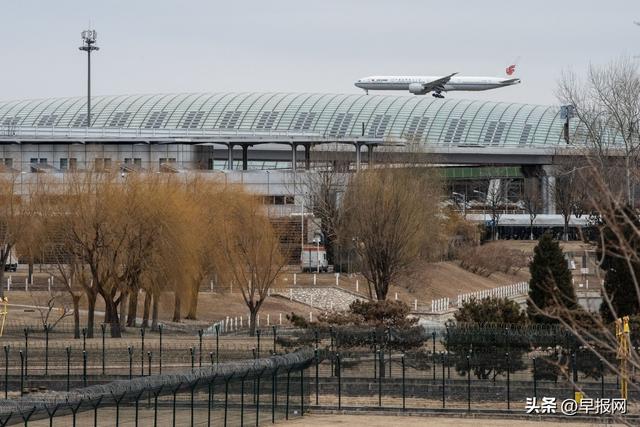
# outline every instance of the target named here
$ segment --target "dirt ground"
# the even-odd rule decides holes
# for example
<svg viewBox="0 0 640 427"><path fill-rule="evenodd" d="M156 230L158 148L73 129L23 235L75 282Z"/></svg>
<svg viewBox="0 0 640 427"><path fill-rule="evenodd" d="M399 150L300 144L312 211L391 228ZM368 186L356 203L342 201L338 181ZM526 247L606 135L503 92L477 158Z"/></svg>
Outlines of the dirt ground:
<svg viewBox="0 0 640 427"><path fill-rule="evenodd" d="M612 427L619 424L610 424L567 422L560 423L556 420L546 422L534 420L528 421L505 419L493 419L453 417L415 416L358 415L339 415L309 414L300 419L279 422L274 425L286 426L329 427L342 425L352 427L393 427L397 426L408 427L481 427L505 427L518 426L527 427L559 425L565 427L601 426L606 425Z"/></svg>

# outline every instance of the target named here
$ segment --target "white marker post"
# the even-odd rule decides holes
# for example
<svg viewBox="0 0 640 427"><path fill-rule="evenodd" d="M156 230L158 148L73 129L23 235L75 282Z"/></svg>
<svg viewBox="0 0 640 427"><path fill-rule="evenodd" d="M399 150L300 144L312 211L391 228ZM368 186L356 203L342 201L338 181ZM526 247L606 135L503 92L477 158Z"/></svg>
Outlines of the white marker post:
<svg viewBox="0 0 640 427"><path fill-rule="evenodd" d="M313 285L316 286L317 282L316 273L314 273L313 276Z"/></svg>
<svg viewBox="0 0 640 427"><path fill-rule="evenodd" d="M293 273L293 285L295 286L297 283L297 274L295 273Z"/></svg>
<svg viewBox="0 0 640 427"><path fill-rule="evenodd" d="M359 292L359 282L357 278L355 283L356 287L356 292Z"/></svg>
<svg viewBox="0 0 640 427"><path fill-rule="evenodd" d="M279 313L279 324L282 325L282 313Z"/></svg>

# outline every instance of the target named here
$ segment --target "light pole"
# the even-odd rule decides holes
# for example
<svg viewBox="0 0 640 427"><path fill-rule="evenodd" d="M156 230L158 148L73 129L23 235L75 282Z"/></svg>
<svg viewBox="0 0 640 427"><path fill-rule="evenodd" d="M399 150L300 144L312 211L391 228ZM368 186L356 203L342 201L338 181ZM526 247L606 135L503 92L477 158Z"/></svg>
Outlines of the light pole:
<svg viewBox="0 0 640 427"><path fill-rule="evenodd" d="M82 31L81 36L83 41L83 45L78 49L87 52L87 56L88 60L87 65L88 65L87 84L87 127L91 127L91 52L99 50L99 47L95 45L97 37L97 32L91 29Z"/></svg>

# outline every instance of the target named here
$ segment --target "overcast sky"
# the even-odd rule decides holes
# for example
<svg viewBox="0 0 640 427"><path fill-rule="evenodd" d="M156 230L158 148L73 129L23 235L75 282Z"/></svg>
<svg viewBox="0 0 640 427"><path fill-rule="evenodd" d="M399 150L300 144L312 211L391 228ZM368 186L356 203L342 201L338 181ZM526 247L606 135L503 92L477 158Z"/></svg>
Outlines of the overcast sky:
<svg viewBox="0 0 640 427"><path fill-rule="evenodd" d="M98 32L99 51L93 58L93 94L233 91L310 91L338 93L361 93L352 83L359 77L378 74L411 74L436 75L454 72L469 75L503 75L505 67L520 56L517 75L524 82L520 85L481 93L456 92L447 94L448 98L466 98L548 104L557 102L554 93L561 69L570 67L582 73L590 63L602 64L621 55L640 55L640 28L632 23L640 18L640 1L620 0L439 1L423 0L366 1L344 0L195 1L143 0L2 0L0 30L0 96L1 100L84 95L86 91L86 54L79 51L81 31L91 23Z"/></svg>

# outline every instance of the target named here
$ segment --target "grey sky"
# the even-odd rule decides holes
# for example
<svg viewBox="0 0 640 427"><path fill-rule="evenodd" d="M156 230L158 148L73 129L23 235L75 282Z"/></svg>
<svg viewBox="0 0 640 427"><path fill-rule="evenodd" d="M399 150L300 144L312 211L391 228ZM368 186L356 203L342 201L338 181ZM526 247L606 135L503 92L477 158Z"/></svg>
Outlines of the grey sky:
<svg viewBox="0 0 640 427"><path fill-rule="evenodd" d="M467 75L503 75L505 67L520 55L518 75L523 81L522 85L474 94L462 92L448 94L448 98L466 98L548 104L556 102L554 91L561 69L570 67L582 73L590 63L604 63L621 55L640 55L640 28L632 23L640 17L640 2L619 0L458 1L358 1L352 0L220 1L114 0L92 1L60 0L2 0L0 100L83 95L86 90L86 55L78 51L81 30L91 21L98 33L99 51L94 57L93 94L229 91L304 91L360 93L353 85L355 78L375 74L443 74L457 71Z"/></svg>

